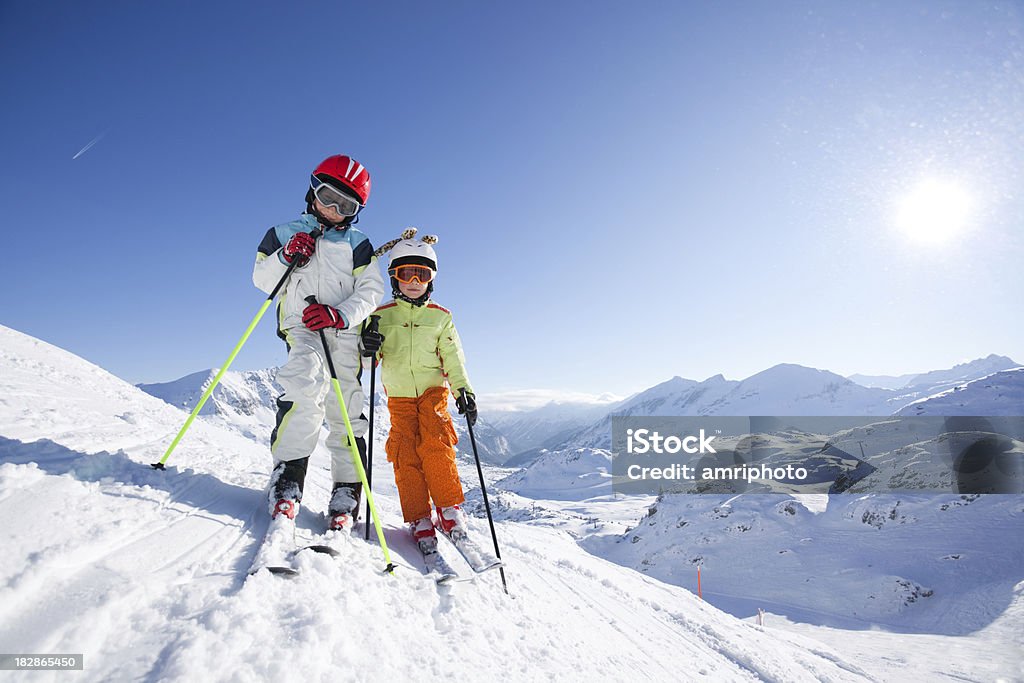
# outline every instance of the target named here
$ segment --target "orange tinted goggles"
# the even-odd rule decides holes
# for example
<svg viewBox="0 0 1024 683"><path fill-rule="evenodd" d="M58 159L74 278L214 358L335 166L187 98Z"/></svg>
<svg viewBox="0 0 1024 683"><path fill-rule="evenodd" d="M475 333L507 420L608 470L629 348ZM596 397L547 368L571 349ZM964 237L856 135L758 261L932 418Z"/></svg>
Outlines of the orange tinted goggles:
<svg viewBox="0 0 1024 683"><path fill-rule="evenodd" d="M426 284L432 281L434 277L434 271L430 268L426 266L408 264L410 265L402 265L389 269L389 275L404 284L409 284L415 280L422 284Z"/></svg>

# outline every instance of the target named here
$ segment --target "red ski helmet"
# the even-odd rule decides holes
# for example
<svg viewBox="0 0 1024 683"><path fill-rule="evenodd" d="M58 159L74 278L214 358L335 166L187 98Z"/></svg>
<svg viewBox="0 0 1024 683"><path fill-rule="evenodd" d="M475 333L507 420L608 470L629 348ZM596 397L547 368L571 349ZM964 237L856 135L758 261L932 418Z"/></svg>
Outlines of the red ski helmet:
<svg viewBox="0 0 1024 683"><path fill-rule="evenodd" d="M363 165L346 155L333 155L321 162L314 170L312 174L320 179L328 182L340 190L357 198L360 204L366 205L370 192L371 186L370 177L368 172Z"/></svg>

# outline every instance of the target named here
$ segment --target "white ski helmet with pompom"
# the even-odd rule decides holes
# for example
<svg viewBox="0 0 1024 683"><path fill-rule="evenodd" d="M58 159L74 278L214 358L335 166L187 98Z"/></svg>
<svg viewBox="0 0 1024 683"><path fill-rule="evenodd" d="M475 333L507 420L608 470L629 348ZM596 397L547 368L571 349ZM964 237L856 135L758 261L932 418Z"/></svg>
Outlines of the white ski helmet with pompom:
<svg viewBox="0 0 1024 683"><path fill-rule="evenodd" d="M428 267L436 274L438 269L436 253L432 245L436 243L438 239L436 236L428 235L418 239L414 239L417 232L417 228L407 228L402 234L401 238L385 244L378 250L378 254L390 250L389 270L401 265L423 265Z"/></svg>

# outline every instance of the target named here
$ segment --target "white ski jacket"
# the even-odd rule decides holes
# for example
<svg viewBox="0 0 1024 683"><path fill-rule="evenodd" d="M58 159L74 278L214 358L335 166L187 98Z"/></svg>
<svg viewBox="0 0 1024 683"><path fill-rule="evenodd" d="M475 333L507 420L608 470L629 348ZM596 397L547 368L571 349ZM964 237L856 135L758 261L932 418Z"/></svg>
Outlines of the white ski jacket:
<svg viewBox="0 0 1024 683"><path fill-rule="evenodd" d="M383 297L385 286L372 246L366 235L352 227L330 229L317 239L315 252L305 265L295 268L280 291L278 301L278 333L286 340L288 330L302 325L302 312L309 305L305 298L313 294L318 302L334 307L340 312L347 326L341 334L359 334L361 324L375 309ZM253 273L253 283L267 294L271 293L288 268L282 254L283 246L298 232L310 232L319 226L316 217L304 213L299 219L269 229L259 246Z"/></svg>

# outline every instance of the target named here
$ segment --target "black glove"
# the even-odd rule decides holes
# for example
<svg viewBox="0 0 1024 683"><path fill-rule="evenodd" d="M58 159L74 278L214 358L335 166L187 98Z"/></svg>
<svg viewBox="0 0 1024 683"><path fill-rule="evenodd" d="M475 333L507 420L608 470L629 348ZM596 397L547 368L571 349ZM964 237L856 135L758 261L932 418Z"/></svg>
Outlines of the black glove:
<svg viewBox="0 0 1024 683"><path fill-rule="evenodd" d="M365 357L373 357L380 350L385 338L378 330L368 327L362 333L361 337L363 349L362 354Z"/></svg>
<svg viewBox="0 0 1024 683"><path fill-rule="evenodd" d="M474 394L468 391L462 390L456 400L457 409L460 415L465 415L468 423L470 427L474 426L476 422L478 413Z"/></svg>

